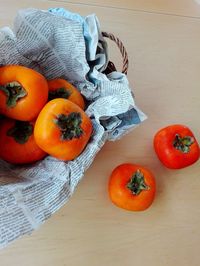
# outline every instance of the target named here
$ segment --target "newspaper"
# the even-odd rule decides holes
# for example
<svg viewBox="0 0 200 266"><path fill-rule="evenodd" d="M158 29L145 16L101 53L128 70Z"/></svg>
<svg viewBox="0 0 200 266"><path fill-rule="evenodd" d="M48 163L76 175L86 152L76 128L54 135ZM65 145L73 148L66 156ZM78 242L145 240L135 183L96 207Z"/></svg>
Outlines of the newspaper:
<svg viewBox="0 0 200 266"><path fill-rule="evenodd" d="M75 84L88 101L87 113L93 124L93 134L83 153L73 161L63 162L49 156L43 160L34 164L26 166L14 166L0 160L0 248L6 247L9 243L25 234L29 234L43 223L69 199L77 185L101 148L107 140L114 140L118 139L138 125L146 118L145 114L137 107L126 76L118 72L113 72L107 76L101 72L106 68L108 61L108 53L106 41L101 34L99 23L95 15L83 17L63 9L52 9L48 11L33 9L19 10L15 19L13 30L7 27L0 29L0 65L19 64L32 68L40 72L48 79L61 77Z"/></svg>

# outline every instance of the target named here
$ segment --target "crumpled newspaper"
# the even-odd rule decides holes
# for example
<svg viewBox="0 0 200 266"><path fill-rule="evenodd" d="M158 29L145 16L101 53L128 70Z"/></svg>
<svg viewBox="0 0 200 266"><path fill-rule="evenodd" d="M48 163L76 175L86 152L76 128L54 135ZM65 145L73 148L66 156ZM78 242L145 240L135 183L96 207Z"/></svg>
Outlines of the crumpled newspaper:
<svg viewBox="0 0 200 266"><path fill-rule="evenodd" d="M102 35L97 17L93 15L83 17L63 9L51 9L47 11L32 9L26 9L18 12L14 24L13 31L7 27L0 29L0 65L19 64L35 69L44 75L48 79L62 77L75 85L87 99L88 105L86 112L92 120L94 131L90 141L81 155L73 161L63 162L49 156L43 160L34 164L26 166L14 166L0 160L0 248L4 247L9 243L23 235L31 232L36 229L68 200L77 185L101 148L107 140L114 140L118 139L146 119L145 114L136 106L126 75L115 71L107 76L101 72L106 68L108 61L107 44Z"/></svg>

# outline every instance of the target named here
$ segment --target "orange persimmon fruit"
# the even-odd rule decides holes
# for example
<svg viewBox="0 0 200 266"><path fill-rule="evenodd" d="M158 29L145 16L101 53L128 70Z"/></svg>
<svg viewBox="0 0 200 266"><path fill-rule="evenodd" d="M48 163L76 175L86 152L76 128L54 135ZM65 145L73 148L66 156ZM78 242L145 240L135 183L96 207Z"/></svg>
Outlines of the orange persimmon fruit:
<svg viewBox="0 0 200 266"><path fill-rule="evenodd" d="M81 94L78 89L71 84L67 81L63 79L54 79L48 81L49 91L49 100L52 100L56 98L62 98L67 99L78 105L78 106L84 110L85 109L85 105L84 100Z"/></svg>
<svg viewBox="0 0 200 266"><path fill-rule="evenodd" d="M154 199L156 190L156 183L155 179L153 175L149 170L142 166L128 163L120 165L114 169L110 177L108 186L109 194L111 201L117 206L124 209L131 211L141 211L145 210L150 207Z"/></svg>
<svg viewBox="0 0 200 266"><path fill-rule="evenodd" d="M57 98L48 102L42 110L39 115L36 121L34 132L35 139L38 146L46 152L52 156L62 160L72 160L78 156L82 152L90 138L92 131L92 122L83 110L78 106L72 102L66 99Z"/></svg>
<svg viewBox="0 0 200 266"><path fill-rule="evenodd" d="M6 118L1 121L0 128L0 158L10 163L15 164L23 164L32 163L44 158L47 154L39 148L35 141L33 133L34 129L34 122L20 121L13 120L13 119Z"/></svg>
<svg viewBox="0 0 200 266"><path fill-rule="evenodd" d="M200 148L198 143L194 135L190 129L184 125L177 124L171 125L161 129L156 134L154 138L154 148L157 155L160 161L167 167L171 169L179 169L187 167L195 163L199 159L200 155Z"/></svg>
<svg viewBox="0 0 200 266"><path fill-rule="evenodd" d="M48 85L46 79L39 73L29 68L23 66L15 65L9 65L7 66L0 67L0 113L6 116L17 120L26 121L31 121L35 119L43 107L46 103L48 99Z"/></svg>

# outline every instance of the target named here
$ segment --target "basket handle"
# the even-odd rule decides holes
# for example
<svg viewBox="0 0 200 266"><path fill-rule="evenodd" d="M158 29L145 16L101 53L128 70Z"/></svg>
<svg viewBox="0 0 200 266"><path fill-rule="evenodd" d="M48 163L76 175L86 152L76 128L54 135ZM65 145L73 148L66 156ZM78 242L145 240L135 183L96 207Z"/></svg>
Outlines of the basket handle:
<svg viewBox="0 0 200 266"><path fill-rule="evenodd" d="M122 73L123 73L127 75L129 62L128 59L128 55L126 50L121 40L117 37L111 33L106 32L102 32L102 35L107 38L108 38L116 43L121 53L123 60L123 64ZM114 65L112 62L109 62L109 67L108 65L110 72L117 70L116 69Z"/></svg>

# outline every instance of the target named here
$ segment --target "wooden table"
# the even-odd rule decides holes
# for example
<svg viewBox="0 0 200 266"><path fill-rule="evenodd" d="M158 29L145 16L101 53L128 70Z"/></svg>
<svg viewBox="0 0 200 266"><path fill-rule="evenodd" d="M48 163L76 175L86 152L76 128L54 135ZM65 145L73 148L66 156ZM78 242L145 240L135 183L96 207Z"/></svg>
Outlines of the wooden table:
<svg viewBox="0 0 200 266"><path fill-rule="evenodd" d="M26 266L143 266L179 266L200 266L199 258L200 240L199 234L200 226L200 164L198 163L184 170L174 171L164 168L158 160L153 150L152 143L153 136L158 129L169 124L182 123L190 126L200 141L199 119L200 105L200 8L196 1L184 0L149 1L145 0L83 0L59 1L1 0L0 19L1 26L10 25L18 9L26 7L35 7L45 9L52 7L62 7L79 13L83 15L96 13L100 20L102 29L117 34L123 41L128 51L130 61L129 76L130 82L134 87L137 103L144 112L150 116L148 120L135 130L118 142L107 143L97 157L80 184L71 200L36 232L19 240L0 252L0 266ZM156 176L158 189L156 199L152 207L147 212L135 213L124 211L113 206L108 198L107 185L109 174L115 166L124 162L131 162L144 165L150 168ZM110 44L111 57L120 69L121 59L118 50Z"/></svg>

